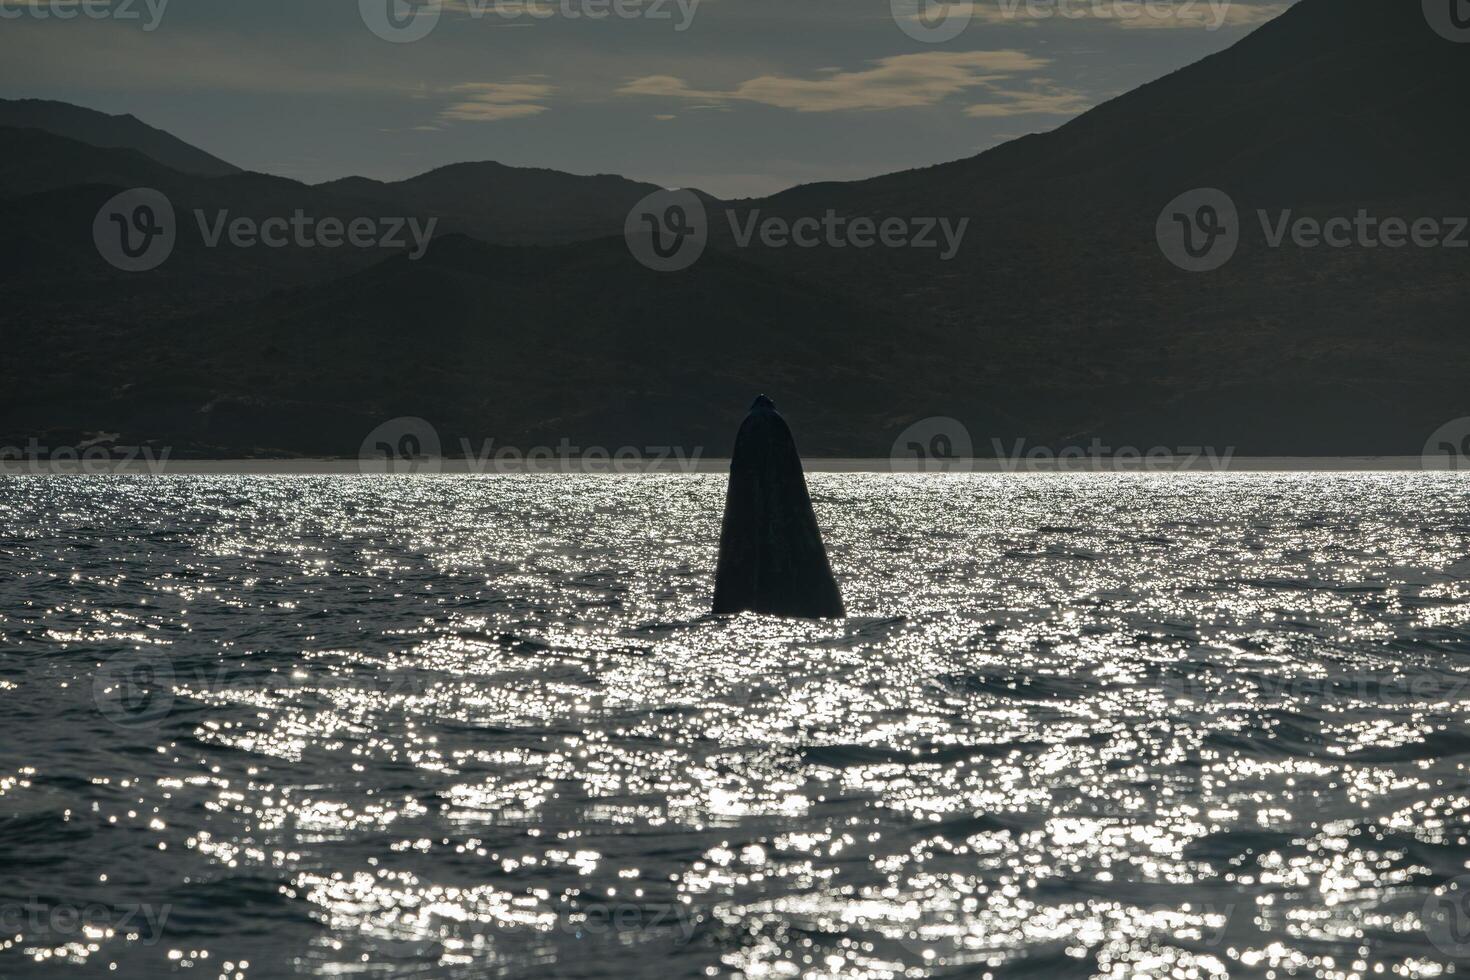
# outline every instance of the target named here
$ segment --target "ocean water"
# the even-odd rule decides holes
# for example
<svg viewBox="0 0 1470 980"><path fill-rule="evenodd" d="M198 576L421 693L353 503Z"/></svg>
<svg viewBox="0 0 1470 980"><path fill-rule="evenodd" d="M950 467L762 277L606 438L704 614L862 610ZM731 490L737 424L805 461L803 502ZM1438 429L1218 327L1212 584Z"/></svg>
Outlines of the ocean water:
<svg viewBox="0 0 1470 980"><path fill-rule="evenodd" d="M809 478L851 618L821 623L707 615L724 482L717 476L10 478L0 489L0 976L391 977L1433 977L1470 964L1470 480L1455 474L965 475L818 474Z"/></svg>

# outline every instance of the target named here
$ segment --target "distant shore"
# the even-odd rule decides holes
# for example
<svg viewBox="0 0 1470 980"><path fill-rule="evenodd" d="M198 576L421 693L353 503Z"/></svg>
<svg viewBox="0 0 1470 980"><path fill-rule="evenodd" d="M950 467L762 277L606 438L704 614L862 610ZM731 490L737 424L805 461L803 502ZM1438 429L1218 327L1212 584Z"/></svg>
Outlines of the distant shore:
<svg viewBox="0 0 1470 980"><path fill-rule="evenodd" d="M95 476L201 476L224 475L284 476L382 475L419 476L721 474L728 472L729 458L708 457L696 459L638 460L578 459L489 461L459 458L396 462L390 466L381 460L333 459L254 459L0 460L0 477ZM1218 460L1205 457L1175 456L1143 459L1135 457L1027 460L983 458L959 459L923 466L911 460L894 461L884 458L804 458L805 471L813 473L975 474L1026 475L1080 474L1366 472L1452 472L1453 468L1436 459L1430 463L1418 456L1300 457L1236 457Z"/></svg>

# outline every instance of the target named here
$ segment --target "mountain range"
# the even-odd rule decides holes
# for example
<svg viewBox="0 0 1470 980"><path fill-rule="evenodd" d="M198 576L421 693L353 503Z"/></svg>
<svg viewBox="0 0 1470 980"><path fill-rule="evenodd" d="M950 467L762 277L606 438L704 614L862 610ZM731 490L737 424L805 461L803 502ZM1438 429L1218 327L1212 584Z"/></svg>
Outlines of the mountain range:
<svg viewBox="0 0 1470 980"><path fill-rule="evenodd" d="M775 396L810 456L887 456L899 431L928 415L960 419L981 456L1012 445L1210 446L1244 455L1418 455L1430 431L1470 410L1459 368L1470 354L1470 248L1272 246L1270 233L1280 222L1356 215L1439 220L1470 214L1470 133L1454 98L1470 84L1470 48L1432 32L1417 4L1376 0L1303 0L1226 50L1095 108L1051 132L1024 137L965 160L853 182L803 185L765 199L725 202L698 195L709 216L709 249L689 270L657 273L636 261L622 235L630 208L658 188L625 179L465 162L393 183L354 177L315 186L243 170L139 121L52 102L0 102L0 222L13 231L0 245L0 333L10 356L0 363L0 445L157 444L194 456L354 455L368 431L393 416L423 416L445 436L510 445L677 445L724 453L746 404L760 390ZM433 243L417 261L402 248L209 248L193 214L262 220L299 211L314 217L438 220ZM968 221L961 250L947 262L933 248L770 247L739 234L752 223L828 216ZM130 275L106 264L93 242L93 218L112 196L137 186L164 192L180 216L177 248L161 268ZM1176 268L1160 250L1155 227L1167 204L1195 188L1219 188L1239 209L1239 249L1226 265L1205 273Z"/></svg>

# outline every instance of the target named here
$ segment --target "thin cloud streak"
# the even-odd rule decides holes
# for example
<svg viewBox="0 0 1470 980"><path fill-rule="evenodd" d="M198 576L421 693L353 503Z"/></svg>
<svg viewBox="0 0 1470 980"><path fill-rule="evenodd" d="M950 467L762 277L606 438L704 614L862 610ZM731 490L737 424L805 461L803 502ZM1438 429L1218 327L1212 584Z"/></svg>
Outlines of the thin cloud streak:
<svg viewBox="0 0 1470 980"><path fill-rule="evenodd" d="M621 95L686 99L712 105L740 100L799 112L899 109L934 105L954 95L1023 74L1035 73L1047 67L1051 61L1015 50L959 52L932 52L893 56L878 60L873 68L861 71L836 71L816 80L780 75L761 75L725 91L696 88L677 76L653 75L635 79L618 89Z"/></svg>
<svg viewBox="0 0 1470 980"><path fill-rule="evenodd" d="M1147 3L1142 0L990 0L984 3L966 2L948 4L943 8L950 17L960 17L989 26L1010 26L1033 27L1054 23L1096 24L1130 30L1214 30L1257 26L1275 18L1291 7L1294 1L1256 4L1249 4L1224 0L1168 0ZM906 19L921 23L923 16L917 7Z"/></svg>
<svg viewBox="0 0 1470 980"><path fill-rule="evenodd" d="M533 116L547 111L548 107L540 103L554 93L555 87L549 84L526 82L503 83L467 83L453 87L450 92L468 97L445 108L440 114L441 121L476 122L489 122Z"/></svg>

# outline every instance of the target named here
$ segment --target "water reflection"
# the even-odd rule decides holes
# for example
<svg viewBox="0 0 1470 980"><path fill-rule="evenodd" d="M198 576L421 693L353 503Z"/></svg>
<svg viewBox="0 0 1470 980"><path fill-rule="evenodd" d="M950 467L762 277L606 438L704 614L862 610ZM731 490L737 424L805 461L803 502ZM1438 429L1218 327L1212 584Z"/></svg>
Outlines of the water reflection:
<svg viewBox="0 0 1470 980"><path fill-rule="evenodd" d="M464 977L565 975L926 976L1437 976L1470 954L1470 909L1461 922L1456 878L1467 874L1470 505L1457 475L843 476L810 478L852 617L829 623L706 617L722 484L713 477L221 478L0 480L5 654L0 659L0 864L7 868L0 973L118 968L117 975L273 976L301 972Z"/></svg>

